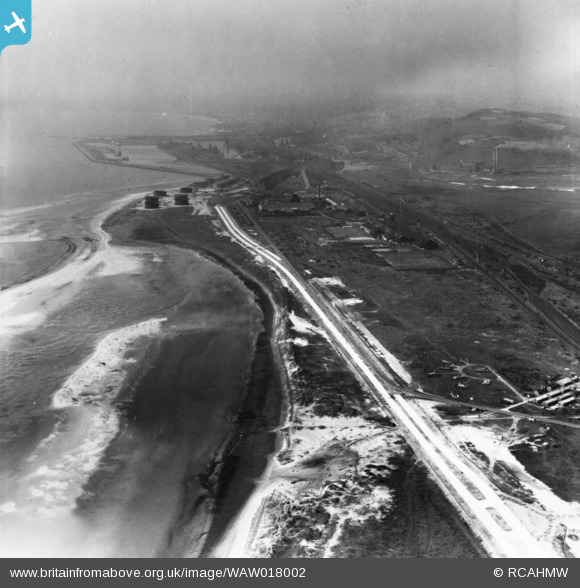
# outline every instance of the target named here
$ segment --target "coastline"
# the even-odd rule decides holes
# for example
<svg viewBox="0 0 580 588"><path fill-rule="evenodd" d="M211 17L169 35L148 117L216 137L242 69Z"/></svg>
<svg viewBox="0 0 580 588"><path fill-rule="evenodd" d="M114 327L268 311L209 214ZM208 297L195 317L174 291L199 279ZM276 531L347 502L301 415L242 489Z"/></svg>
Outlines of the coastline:
<svg viewBox="0 0 580 588"><path fill-rule="evenodd" d="M364 524L377 525L381 516L401 517L401 508L393 505L391 492L374 489L370 482L378 476L386 481L404 471L413 458L401 455L401 437L390 421L367 405L366 395L345 367L325 371L327 380L321 383L316 376L306 376L307 362L304 355L312 354L317 365L309 368L312 375L320 366L334 361L334 352L309 319L291 320L293 313L305 314L300 303L290 294L276 276L223 234L209 216L192 216L182 209L165 209L136 219L135 213L121 212L118 218L124 226L137 221L139 238L195 250L264 288L271 303L275 295L268 346L274 346L283 393L277 424L270 426L270 439L252 429L252 420L236 424L241 426L231 435L229 444L216 455L205 480L215 491L217 513L210 525L207 510L203 528L207 538L203 550L195 553L181 551L181 555L208 557L333 557L343 553L342 540L351 525ZM364 498L359 511L352 513L347 492L340 500L347 500L328 519L328 530L313 541L313 527L319 525L320 488L346 483L342 474L356 479L352 492L362 492ZM305 527L296 529L286 513L291 507L304 512ZM295 533L303 533L306 543L301 547L287 543L287 538ZM313 399L318 397L322 383L330 402L317 398L318 408L312 408ZM365 514L372 503L381 505L376 516ZM245 453L254 469L246 476ZM306 340L307 344L301 356L297 355ZM357 464L371 473L359 472ZM256 442L263 455L256 455ZM424 484L424 477L418 477L418 484ZM132 242L124 231L126 243ZM466 548L463 553L473 555ZM336 406L333 397L339 400Z"/></svg>
<svg viewBox="0 0 580 588"><path fill-rule="evenodd" d="M370 409L358 384L344 367L332 367L323 386L315 374L320 365L333 365L335 355L301 306L276 275L223 234L209 208L169 207L148 212L130 202L143 194L131 194L97 214L89 223L103 250L122 257L134 250L162 260L174 256L169 250L189 251L225 269L243 283L262 312L261 327L252 340L253 354L236 386L237 399L216 422L203 411L179 408L184 420L206 418L211 424L213 445L201 456L191 436L174 446L174 426L159 419L158 412L177 401L166 396L188 373L195 360L220 365L216 356L193 359L206 351L202 343L189 342L186 326L178 336L171 326L132 370L114 407L120 420L119 431L78 496L75 517L90 524L118 497L127 503L127 489L121 489L115 473L129 471L129 485L136 492L136 481L145 462L122 459L137 447L147 453L165 456L158 482L150 477L142 481L143 488L152 483L149 499L140 499L132 510L130 524L159 542L140 556L173 557L345 557L344 539L358 525L378 525L379 517L363 513L374 500L380 516L402 517L389 491L379 492L368 483L379 476L386 487L390 475L394 481L412 461L408 455L401 457L400 436L388 421ZM344 471L353 486L349 492L362 494L361 511L353 512L346 501L333 508L331 516L320 512L320 490L346 483ZM164 524L151 527L139 520L144 512L153 513ZM328 516L327 531L313 535L312 527ZM294 526L292 509L303 514L304 528ZM118 272L142 276L127 266ZM331 494L333 500L347 500L349 495ZM176 285L183 278L170 267ZM159 422L159 432L150 429L149 423ZM154 534L171 525L161 538ZM175 448L181 453L173 467ZM317 365L308 368L310 354ZM287 537L305 537L303 543ZM220 358L227 367L229 355ZM161 496L167 500L160 512Z"/></svg>
<svg viewBox="0 0 580 588"><path fill-rule="evenodd" d="M139 521L143 512L155 511L163 522L172 521L170 529L146 556L169 557L343 557L361 556L366 551L346 551L343 542L358 525L378 526L381 517L403 517L389 490L378 491L369 483L380 478L380 486L397 479L413 460L407 455L401 457L400 435L384 415L375 413L349 372L331 370L323 386L339 403L320 395L320 381L307 372L310 353L318 366L333 364L332 352L314 325L309 325L303 309L274 274L223 234L207 209L201 213L193 207L170 207L147 212L130 204L142 194L132 194L97 214L89 223L104 250L112 250L122 257L127 251L149 249L149 258L170 250L189 251L227 270L243 283L262 312L261 327L252 340L253 356L244 369L245 377L237 381L238 398L218 421L213 421L202 412L182 410L183 418L207 418L222 437L211 434L216 444L209 459L189 456L197 450L191 441L177 445L184 454L154 484L153 492L167 499L162 510L157 502L139 500L131 517L146 537L160 531ZM136 476L145 462L128 463L122 456L137 443L130 432L143 421L142 408L153 399L160 408L175 402L157 391L164 386L174 389L171 378L186 378L196 348L203 354L206 346L188 347L186 326L182 338L170 328L131 372L114 407L122 425L84 487L74 513L80 521L89 522L120 492L115 472L126 469ZM161 422L160 432L152 432L143 451L175 459L169 443L173 428ZM347 488L346 494L329 494L340 502L328 514L322 513L321 488ZM362 496L360 509L353 510L349 505L349 492ZM305 521L303 529L287 516L295 509ZM312 530L327 516L327 532ZM365 513L371 504L380 504L377 516ZM180 356L176 365L168 360ZM211 363L218 358L203 357ZM226 355L223 366L230 366Z"/></svg>
<svg viewBox="0 0 580 588"><path fill-rule="evenodd" d="M253 478L260 476L266 460L275 447L281 400L271 389L271 381L277 379L270 341L275 310L264 289L222 256L167 242L146 247L141 240L126 239L121 245L107 225L110 216L127 211L147 221L153 216L131 204L143 194L129 194L93 217L88 224L99 244L88 258L79 260L81 273L92 276L144 276L158 269L190 297L182 301L178 292L172 302L162 295L164 309L155 315L164 325L158 335L147 331L136 349L117 342L130 333L139 334L151 322L128 323L120 329L114 326L97 339L93 350L76 366L56 394L52 412L63 423L45 435L33 451L32 465L38 470L33 486L25 478L19 483L23 497L30 491L38 492L33 507L40 509L42 501L58 494L58 517L77 534L100 524L100 516L106 514L106 531L113 542L122 537L114 529L123 516L129 520L136 554L143 556L198 556L208 536L219 536L246 496L253 492ZM188 277L176 270L192 265L209 273L204 279L219 291L222 280L227 287L222 302L200 307L195 292L189 294L192 279L198 280L195 269ZM57 533L53 544L62 546L63 552L106 555L113 546L91 535L71 541ZM43 284L39 297L73 278L79 268L70 264L28 285L30 291ZM68 463L83 447L82 434L96 442L86 446L92 452L81 472L71 477L65 491L61 463ZM232 326L228 315L218 318L221 306L227 307L233 291L227 293L233 281L250 314L231 315L238 326ZM19 522L33 513L20 499L5 504L6 515L16 535ZM178 407L183 430L179 432L161 413ZM142 497L148 493L149 507L133 511L131 491ZM166 469L166 475L151 477L149 460L143 461L143 452L150 453L157 468ZM36 548L41 553L53 553L46 530ZM204 321L214 313L221 323L198 329L198 314ZM60 302L72 303L75 292L57 294ZM119 552L131 556L129 536ZM200 424L209 428L207 439L195 430ZM191 308L195 314L184 323L180 318ZM147 528L146 518L164 523ZM117 516L112 518L107 514L117 509ZM34 328L38 321L21 326ZM206 333L214 340L208 347ZM167 503L159 512L160 499ZM143 528L144 532L135 534L134 528ZM129 265L117 262L126 257ZM192 372L196 386L191 389ZM220 268L215 277L213 267Z"/></svg>
<svg viewBox="0 0 580 588"><path fill-rule="evenodd" d="M60 263L50 262L49 267L39 268L24 281L16 280L11 286L5 286L0 292L0 302L2 306L0 313L0 332L6 335L15 335L20 327L29 328L40 325L56 306L52 294L56 289L66 287L67 293L62 292L61 304L72 297L81 278L87 275L102 262L114 265L113 261L107 258L108 253L115 255L108 247L109 237L102 229L102 225L108 217L129 203L144 196L144 193L130 193L113 202L97 205L95 216L77 223L75 233L69 239L70 244L66 255L60 257ZM45 240L41 238L35 237L41 248ZM56 230L60 232L63 228L58 226ZM48 234L46 237L56 236Z"/></svg>
<svg viewBox="0 0 580 588"><path fill-rule="evenodd" d="M105 193L84 195L80 199L72 196L46 204L7 209L0 212L0 221L2 225L0 232L0 248L5 246L15 249L14 257L18 253L18 249L29 248L24 260L19 260L24 267L19 274L3 279L0 285L0 292L22 285L48 274L52 274L61 268L76 254L86 252L87 245L95 241L94 223L83 221L77 232L71 236L66 234L66 228L56 223L51 227L47 222L38 220L47 215L55 215L62 219L79 214L84 216L83 208L91 207L103 221L121 207L155 189L163 187L169 189L176 188L190 181L192 177L182 173L183 180L174 182L160 181L152 183L134 185L110 190ZM62 244L66 251L57 250L51 255L38 259L40 251L44 249L47 242ZM29 228L34 223L40 224L38 228ZM62 206L65 210L59 211Z"/></svg>
<svg viewBox="0 0 580 588"><path fill-rule="evenodd" d="M183 168L168 167L164 166L133 163L111 160L102 160L95 157L87 150L83 144L86 139L82 139L73 142L74 147L87 158L90 162L100 164L154 171L158 171L168 173L181 174L202 175L205 177L218 177L222 172L215 170L209 166L205 166L197 164L192 164Z"/></svg>
<svg viewBox="0 0 580 588"><path fill-rule="evenodd" d="M184 209L165 209L148 215L128 205L104 227L112 236L113 243L130 246L135 244L134 235L127 232L140 227L138 241L191 251L235 275L252 294L262 313L261 330L255 337L253 357L247 369L239 400L223 443L208 464L205 473L184 486L177 522L168 546L159 552L160 557L208 557L214 546L228 530L232 521L243 506L251 497L280 445L278 434L286 392L284 388L280 362L274 340L277 336L280 318L272 293L263 281L244 268L240 263L224 254L181 239L175 234L160 235L151 230L149 237L141 225L168 216L184 214ZM165 351L155 358L154 365L163 365L168 359ZM161 223L167 233L170 223L166 219Z"/></svg>
<svg viewBox="0 0 580 588"><path fill-rule="evenodd" d="M297 336L282 345L292 391L288 417L283 426L285 446L273 459L258 488L214 553L215 557L367 557L371 554L376 557L440 557L451 548L445 541L433 546L430 539L432 519L454 544L452 548L458 557L473 557L482 554L477 544L464 545L464 535L472 539L457 516L449 517L447 502L439 489L429 482L428 470L415 462L414 453L383 407L376 403L366 384L357 379L312 321L318 318L297 318L292 311L288 317ZM409 501L421 501L429 511L424 517L427 528L426 547L421 532L414 533L410 542L410 529L421 519ZM306 308L295 299L296 310L304 316ZM410 483L406 473L411 467L417 471ZM253 261L265 265L264 261L257 258ZM399 533L401 540L392 540ZM395 527L385 534L385 528Z"/></svg>
<svg viewBox="0 0 580 588"><path fill-rule="evenodd" d="M238 417L238 430L231 440L222 465L216 507L220 515L214 522L208 534L201 557L212 557L216 546L231 533L231 529L239 515L254 498L268 475L272 462L282 443L279 431L286 408L287 392L284 385L283 370L276 348L276 340L280 327L280 316L269 292L261 283L252 280L246 276L243 280L247 287L253 291L257 301L264 314L264 330L258 335L245 398ZM229 487L235 487L234 492L228 492Z"/></svg>
<svg viewBox="0 0 580 588"><path fill-rule="evenodd" d="M129 165L137 168L175 174L175 182L162 181L108 190L98 194L71 195L54 202L2 210L0 219L5 221L0 242L10 246L23 259L26 246L29 260L18 276L16 270L0 288L3 300L4 330L10 336L32 331L57 309L51 302L51 293L58 293L58 307L67 306L80 291L80 283L86 276L101 275L103 264L119 274L139 271L137 256L126 255L122 248L109 247L110 235L102 228L109 217L152 189L160 187L166 189L186 185L207 170L196 169L175 169L157 166ZM263 408L263 393L269 390L268 379L277 379L270 341L275 320L275 306L263 284L259 284L228 260L207 250L200 252L203 256L236 275L253 294L264 315L263 330L256 338L254 359L249 367L246 397L239 411L258 412ZM248 458L252 477L261 475L264 460L254 459L258 453L268 456L276 447L276 434L270 431L277 428L278 423L281 401L278 397L274 403L268 401L266 408L270 414L257 425L258 415L250 425L248 419L239 418L226 445L221 448L211 469L226 471L230 484L240 470L236 465L240 459ZM83 416L73 416L79 401L71 396L64 403L56 401L58 411L71 412L69 423L75 429L90 427L91 418ZM241 492L229 492L223 480L216 491L228 512L234 513L244 499ZM38 253L53 238L62 239L67 251L58 250L58 256L39 259ZM85 365L97 364L94 379L99 380L101 371L99 349L108 342L106 336L96 346ZM70 376L80 381L91 378L84 364ZM206 525L208 531L219 537L228 521L221 516L221 528ZM40 443L50 445L63 429L59 427ZM252 494L253 479L243 480L245 494ZM64 222L50 226L45 211L58 220L66 218ZM257 440L251 447L244 447L245 438L254 434ZM136 258L117 267L118 256ZM73 236L61 237L73 224ZM90 398L88 411L99 411ZM38 229L30 229L32 221L40 225ZM150 353L146 359L159 360ZM265 430L263 435L256 430L261 427ZM205 505L200 506L202 519ZM224 172L214 170L216 177ZM117 401L111 398L112 404L116 407ZM109 331L113 337L117 331Z"/></svg>
<svg viewBox="0 0 580 588"><path fill-rule="evenodd" d="M312 409L312 395L318 396L320 383L317 378L304 380L307 360L296 355L306 339L308 345L302 353L313 353L318 367L333 361L334 352L309 319L291 320L290 315L297 312L304 316L301 304L290 295L277 277L221 233L211 216L193 216L183 209L166 209L147 215L141 215L139 237L160 243L193 249L264 287L270 300L276 297L269 344L274 346L283 387L283 401L276 426L270 428L271 439L257 434L248 420L231 436L230 443L218 453L205 479L215 490L217 514L210 525L207 509L204 530L208 537L202 551L183 555L207 557L334 557L343 553L343 535L353 525L377 525L382 516L393 516L397 522L407 511L406 506L393 506L392 493L374 488L370 483L378 477L383 480L402 475L412 460L412 456L401 456L401 437L390 421L367 405L364 393L345 367L329 371L324 386L330 395L339 399L338 404L317 399L318 408ZM328 518L328 532L322 533L313 541L312 526L318 526L320 488L345 483L341 474L357 479L351 492L362 492L363 498L360 509L353 513L348 501L348 493L339 500L347 500ZM297 530L286 516L291 507L304 512L305 527ZM303 546L287 544L286 539L294 533L303 533L306 541ZM254 471L245 476L244 453L253 461ZM120 220L126 226L137 218L127 210ZM437 492L418 490L430 500L439 501ZM371 504L381 504L376 516L365 514ZM262 456L256 456L255 442L261 445ZM424 484L426 478L422 471L416 485ZM467 547L462 553L473 556ZM360 474L357 463L365 470Z"/></svg>
<svg viewBox="0 0 580 588"><path fill-rule="evenodd" d="M91 537L83 537L83 525L74 515L77 502L90 477L97 471L110 444L119 433L121 420L116 404L136 363L145 361L150 339L158 335L164 319L152 319L114 330L99 341L92 353L67 379L60 388L53 393L49 411L54 415L55 423L50 433L39 442L20 467L27 473L20 481L13 475L2 485L3 492L10 490L11 499L3 503L0 511L3 515L2 526L12 532L0 535L1 552L6 556L30 556L26 544L14 543L12 534L19 534L19 522L34 523L38 526L35 556L54 557L96 555L83 543ZM53 519L59 520L59 526L67 527L67 534L50 527ZM100 549L96 552L102 557L107 553Z"/></svg>

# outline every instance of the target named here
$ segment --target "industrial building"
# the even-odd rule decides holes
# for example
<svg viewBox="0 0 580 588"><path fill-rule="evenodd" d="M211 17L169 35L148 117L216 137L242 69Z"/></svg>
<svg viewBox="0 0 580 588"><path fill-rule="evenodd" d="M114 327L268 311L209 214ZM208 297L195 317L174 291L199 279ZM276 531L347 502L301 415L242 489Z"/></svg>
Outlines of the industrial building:
<svg viewBox="0 0 580 588"><path fill-rule="evenodd" d="M265 214L305 214L315 210L315 205L311 202L297 202L273 201L272 202L262 203L259 206L260 211Z"/></svg>
<svg viewBox="0 0 580 588"><path fill-rule="evenodd" d="M538 405L547 410L553 410L570 405L576 401L576 395L580 390L580 385L578 376L574 376L561 378L555 381L553 385L546 386L544 389L548 391L536 396L534 400Z"/></svg>

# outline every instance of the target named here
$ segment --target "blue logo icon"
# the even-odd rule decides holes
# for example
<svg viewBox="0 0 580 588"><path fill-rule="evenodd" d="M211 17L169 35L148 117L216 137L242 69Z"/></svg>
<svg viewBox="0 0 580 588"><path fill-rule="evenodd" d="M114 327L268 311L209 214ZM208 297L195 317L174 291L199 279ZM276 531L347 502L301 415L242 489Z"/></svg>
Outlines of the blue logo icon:
<svg viewBox="0 0 580 588"><path fill-rule="evenodd" d="M31 38L32 23L31 4L31 0L0 0L0 54L5 47L12 45L23 45L29 42Z"/></svg>

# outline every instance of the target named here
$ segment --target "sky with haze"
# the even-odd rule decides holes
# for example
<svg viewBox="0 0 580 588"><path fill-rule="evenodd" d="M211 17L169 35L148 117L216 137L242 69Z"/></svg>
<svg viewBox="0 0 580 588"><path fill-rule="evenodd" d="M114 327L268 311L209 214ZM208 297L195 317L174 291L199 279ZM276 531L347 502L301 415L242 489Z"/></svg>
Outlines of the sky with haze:
<svg viewBox="0 0 580 588"><path fill-rule="evenodd" d="M471 105L536 107L580 114L580 3L576 0L140 0L100 0L96 3L76 0L33 0L33 31L30 45L9 47L0 55L0 106L22 101L32 108L42 103L63 106L186 112L219 112L239 104L296 103L344 98L354 95L380 97L395 93L441 96Z"/></svg>

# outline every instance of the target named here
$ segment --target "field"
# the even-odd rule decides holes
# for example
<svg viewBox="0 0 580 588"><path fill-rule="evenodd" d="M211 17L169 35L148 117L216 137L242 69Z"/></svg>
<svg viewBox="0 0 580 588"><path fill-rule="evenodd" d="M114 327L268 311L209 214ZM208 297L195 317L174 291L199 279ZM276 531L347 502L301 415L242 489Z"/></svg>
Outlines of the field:
<svg viewBox="0 0 580 588"><path fill-rule="evenodd" d="M469 532L407 445L392 422L374 403L337 357L326 339L318 331L292 297L288 306L292 314L286 326L288 337L282 347L291 369L292 411L285 427L285 446L276 458L270 481L276 486L267 503L261 528L253 547L253 556L294 557L474 557L482 554ZM333 291L340 291L342 287L333 285Z"/></svg>
<svg viewBox="0 0 580 588"><path fill-rule="evenodd" d="M261 221L262 226L294 265L311 278L330 277L340 278L347 289L342 298L356 297L364 301L364 306L353 307L363 318L366 325L391 352L404 361L425 390L449 398L456 393L463 399L499 405L506 394L505 386L483 385L474 380L465 389L457 387L457 382L445 377L428 377L429 373L440 367L443 360L459 363L462 358L474 364L489 365L520 391L530 391L541 385L546 378L578 365L578 360L570 350L556 340L542 324L533 319L474 270L462 267L443 272L439 271L412 269L397 271L368 248L320 241L316 219L301 220L268 218ZM439 259L450 267L448 252L441 250ZM433 255L417 250L419 260ZM397 256L396 251L382 255Z"/></svg>
<svg viewBox="0 0 580 588"><path fill-rule="evenodd" d="M368 329L402 362L420 387L414 394L428 393L445 401L443 429L455 439L460 450L481 463L483 469L501 491L518 502L518 508L536 508L537 498L526 479L507 462L490 455L486 448L501 439L505 452L513 451L537 478L568 500L576 485L576 467L569 468L573 475L571 479L561 470L577 452L577 436L574 429L566 430L571 442L563 453L551 451L549 468L543 452L560 447L543 436L540 441L532 441L521 450L518 445L528 443L524 434L512 433L522 416L488 412L485 408L497 409L521 402L549 379L579 366L578 358L476 270L459 265L452 271L413 270L397 271L368 248L320 239L324 228L317 219L263 218L259 223L287 257L339 311L361 319ZM297 497L286 487L272 496L269 528L276 538L272 553L282 557L360 556L374 553L373 546L380 542L380 554L387 548L394 556L429 556L438 553L431 541L438 533L438 514L432 502L422 503L428 492L422 470L402 451L393 451L393 436L385 432L380 451L374 450L372 463L367 453L368 440L360 438L355 421L332 430L332 443L324 444L305 461L290 457L293 471L316 464L327 469L327 475L302 486ZM532 403L518 408L533 421L547 414ZM549 515L533 513L553 533ZM303 452L308 446L304 432L300 434L301 445L289 447ZM301 427L316 429L309 417L300 418ZM427 518L413 516L417 508L431 512ZM568 420L571 414L559 411L548 415ZM403 529L414 528L411 543ZM309 358L313 350L307 345L302 351ZM316 396L318 385L306 388ZM358 472L350 472L353 463L358 462ZM471 431L480 437L471 444ZM368 486L368 475L373 474L373 485ZM490 428L490 417L499 423ZM443 248L440 253L445 260L448 252ZM322 374L327 367L318 360ZM544 431L548 425L542 423L537 430ZM450 529L441 532L449 537ZM314 398L307 398L310 407Z"/></svg>
<svg viewBox="0 0 580 588"><path fill-rule="evenodd" d="M534 189L500 189L496 187L485 188L482 184L493 186L493 182L478 181L473 183L463 182L466 186L456 186L437 182L429 190L422 186L409 186L406 201L413 205L444 217L476 226L483 226L498 220L506 229L535 246L553 255L580 256L580 236L577 229L580 218L580 181L571 183L572 187L567 188L565 182L559 182L562 186L553 186L559 189L548 189L539 186ZM539 184L533 179L511 178L504 181L510 184L516 185ZM578 186L578 192L568 191L574 188ZM502 185L503 181L499 178L496 184Z"/></svg>
<svg viewBox="0 0 580 588"><path fill-rule="evenodd" d="M434 254L420 250L403 251L402 250L389 252L377 252L378 255L393 267L398 270L441 270L450 269L452 266L448 260L444 258Z"/></svg>
<svg viewBox="0 0 580 588"><path fill-rule="evenodd" d="M542 451L534 451L530 445L522 443L514 446L511 450L517 458L526 468L528 472L550 486L559 497L567 501L578 501L578 494L577 489L580 484L580 430L553 426L543 438L547 444ZM566 471L566 476L562 476L562 471Z"/></svg>
<svg viewBox="0 0 580 588"><path fill-rule="evenodd" d="M265 284L277 303L279 318L276 340L288 372L288 397L287 418L281 429L284 446L276 458L274 469L267 483L276 484L277 489L266 504L253 550L255 555L279 557L314 556L369 557L472 557L483 555L459 516L416 458L389 418L378 408L296 301L272 274L223 234L212 215L191 215L189 207L145 211L124 209L109 220L118 244L143 239L199 249L228 263L229 267ZM344 297L349 292L339 286L332 286L333 292Z"/></svg>
<svg viewBox="0 0 580 588"><path fill-rule="evenodd" d="M257 222L255 227L242 208L231 206L238 220L252 236L278 248L302 276L350 320L358 320L405 365L415 381L406 393L440 400L443 418L458 435L473 424L485 446L492 431L502 431L504 442L530 471L565 499L573 499L578 475L572 463L578 452L573 408L548 413L531 402L518 407L515 418L499 410L520 402L554 377L580 369L580 357L565 343L559 326L547 326L538 318L556 320L553 310L580 317L580 265L567 257L580 255L579 216L577 176L556 176L557 156L530 151L530 156L504 151L502 160L522 167L552 165L549 175L495 174L457 166L466 153L492 155L494 144L513 131L524 140L557 141L562 121L529 118L520 124L511 114L489 111L461 120L456 138L448 121L434 122L403 138L358 135L344 138L344 150L364 153L364 161L343 153L350 164L340 174L323 163L304 162L309 182L328 197L328 206L316 202L317 210L306 217L260 215L257 199L308 198L296 166L273 167L258 182L256 162L246 162L256 192L247 209ZM280 556L353 556L382 554L424 556L435 555L445 542L431 543L437 532L437 512L425 472L386 423L370 419L366 396L318 334L296 333L288 324L288 358L293 367L293 409L272 481L280 484L266 507L271 526L262 538L264 553ZM492 464L490 474L504 491L525 503L529 498L517 478L501 464ZM468 440L461 440L461 450L490 467L490 456ZM541 442L526 440L522 428L534 419L543 423ZM561 442L545 435L547 416L564 423ZM493 139L462 137L486 128L502 133ZM382 440L372 456L365 429ZM446 530L442 536L455 537L452 552L458 554L456 531ZM410 515L419 508L428 512L427 517ZM544 296L530 309L531 296ZM365 509L368 499L378 507ZM533 313L541 305L544 314Z"/></svg>

